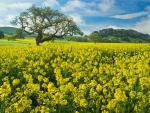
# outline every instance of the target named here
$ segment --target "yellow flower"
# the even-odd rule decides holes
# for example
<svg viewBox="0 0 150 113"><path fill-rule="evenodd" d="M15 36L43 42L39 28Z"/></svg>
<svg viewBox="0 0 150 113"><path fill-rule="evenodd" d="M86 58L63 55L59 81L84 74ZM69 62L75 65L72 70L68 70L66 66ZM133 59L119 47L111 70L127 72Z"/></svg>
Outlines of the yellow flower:
<svg viewBox="0 0 150 113"><path fill-rule="evenodd" d="M12 83L14 86L18 85L20 82L20 80L18 79L14 79Z"/></svg>
<svg viewBox="0 0 150 113"><path fill-rule="evenodd" d="M82 107L86 107L87 106L87 102L86 99L80 99L80 106Z"/></svg>
<svg viewBox="0 0 150 113"><path fill-rule="evenodd" d="M127 99L127 98L124 91L123 91L119 88L117 89L116 90L114 96L116 99L116 100L121 101L126 101Z"/></svg>
<svg viewBox="0 0 150 113"><path fill-rule="evenodd" d="M96 88L97 92L101 92L103 87L99 84L98 84Z"/></svg>
<svg viewBox="0 0 150 113"><path fill-rule="evenodd" d="M43 76L42 75L38 75L38 80L41 82L43 80Z"/></svg>
<svg viewBox="0 0 150 113"><path fill-rule="evenodd" d="M49 81L49 79L45 77L44 77L43 81L46 83L50 82Z"/></svg>

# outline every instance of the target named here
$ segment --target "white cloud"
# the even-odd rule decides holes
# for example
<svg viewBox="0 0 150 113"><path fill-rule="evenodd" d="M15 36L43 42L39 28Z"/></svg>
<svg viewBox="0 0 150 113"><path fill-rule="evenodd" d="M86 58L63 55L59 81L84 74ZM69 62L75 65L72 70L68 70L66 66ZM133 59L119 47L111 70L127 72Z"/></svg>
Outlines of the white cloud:
<svg viewBox="0 0 150 113"><path fill-rule="evenodd" d="M0 8L1 10L4 9L2 10L9 9L26 9L32 6L32 3L28 2L23 2L25 3L19 2L15 2L17 3L10 3L12 4L4 3L0 3Z"/></svg>
<svg viewBox="0 0 150 113"><path fill-rule="evenodd" d="M120 15L116 15L112 16L113 18L120 19L131 19L139 17L148 15L150 13L148 12L144 11L146 12L139 12L128 14Z"/></svg>
<svg viewBox="0 0 150 113"><path fill-rule="evenodd" d="M145 10L150 11L150 6L146 6L148 7L145 7Z"/></svg>
<svg viewBox="0 0 150 113"><path fill-rule="evenodd" d="M70 17L72 17L74 21L75 22L79 25L85 24L85 22L83 18L79 15L77 14L73 14L75 15L70 15Z"/></svg>
<svg viewBox="0 0 150 113"><path fill-rule="evenodd" d="M15 17L15 15L13 15L9 14L11 15L6 15L5 17L5 21L9 21L8 22L12 21Z"/></svg>
<svg viewBox="0 0 150 113"><path fill-rule="evenodd" d="M87 25L83 25L81 28L81 29L84 33L84 34L88 35L94 31L96 31L100 30L101 25L99 24L94 24L96 25L92 24L85 24Z"/></svg>
<svg viewBox="0 0 150 113"><path fill-rule="evenodd" d="M136 25L132 26L132 28L140 32L150 34L150 14L147 18L143 19L135 24Z"/></svg>
<svg viewBox="0 0 150 113"><path fill-rule="evenodd" d="M60 5L58 1L59 0L44 0L43 5L53 7L58 6L59 8Z"/></svg>
<svg viewBox="0 0 150 113"><path fill-rule="evenodd" d="M100 14L101 13L97 10L96 10L87 9L83 11L83 15L84 14L88 16L99 16Z"/></svg>
<svg viewBox="0 0 150 113"><path fill-rule="evenodd" d="M94 0L92 2L92 0L89 2L78 0L69 0L65 5L60 8L63 13L68 13L66 14L72 13L70 14L75 13L77 13L81 15L90 16L106 16L111 15L117 12L118 13L119 11L119 13L123 11L119 9L118 9L116 5L115 7L115 0L98 0L94 1Z"/></svg>
<svg viewBox="0 0 150 113"><path fill-rule="evenodd" d="M14 19L16 15L10 14L8 14L1 17L4 19L0 20L0 27L7 26L8 26L12 27L13 25L12 26L10 22Z"/></svg>
<svg viewBox="0 0 150 113"><path fill-rule="evenodd" d="M32 3L30 2L18 2L8 3L8 1L4 2L0 2L0 15L1 17L0 26L13 26L9 23L13 20L13 18L16 16L25 9L26 9L32 6Z"/></svg>
<svg viewBox="0 0 150 113"><path fill-rule="evenodd" d="M129 29L126 27L119 26L113 25L109 25L104 28L108 28L119 29Z"/></svg>
<svg viewBox="0 0 150 113"><path fill-rule="evenodd" d="M95 4L91 3L85 2L78 0L71 0L73 1L68 1L62 8L61 6L61 11L65 12L69 12L74 11L77 9L83 9L87 7L89 7Z"/></svg>
<svg viewBox="0 0 150 113"><path fill-rule="evenodd" d="M68 1L65 5L61 7L61 11L68 14L79 13L77 14L88 16L96 16L100 15L100 11L97 9L96 8L98 7L96 2L92 1L93 2L87 2L79 0L72 0Z"/></svg>
<svg viewBox="0 0 150 113"><path fill-rule="evenodd" d="M101 1L98 6L100 10L100 11L104 13L110 11L113 7L114 9L115 0L101 0Z"/></svg>

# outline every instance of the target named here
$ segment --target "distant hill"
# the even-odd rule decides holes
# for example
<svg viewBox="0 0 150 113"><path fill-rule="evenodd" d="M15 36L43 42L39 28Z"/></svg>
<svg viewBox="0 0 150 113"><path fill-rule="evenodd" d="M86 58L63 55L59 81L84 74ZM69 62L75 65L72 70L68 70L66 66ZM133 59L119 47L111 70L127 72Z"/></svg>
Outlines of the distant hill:
<svg viewBox="0 0 150 113"><path fill-rule="evenodd" d="M5 34L11 35L16 33L17 28L13 27L0 27L0 31L1 31Z"/></svg>
<svg viewBox="0 0 150 113"><path fill-rule="evenodd" d="M94 32L90 34L98 35L97 36L99 39L99 41L106 42L150 42L150 35L141 33L137 31L133 30L119 29L115 29L110 28L106 29L103 29L98 31L94 31ZM91 38L92 40L92 37Z"/></svg>
<svg viewBox="0 0 150 113"><path fill-rule="evenodd" d="M16 34L16 30L19 28L11 27L0 27L0 31L1 31L5 34L12 35ZM24 37L32 37L34 35L28 35L25 31L23 34Z"/></svg>

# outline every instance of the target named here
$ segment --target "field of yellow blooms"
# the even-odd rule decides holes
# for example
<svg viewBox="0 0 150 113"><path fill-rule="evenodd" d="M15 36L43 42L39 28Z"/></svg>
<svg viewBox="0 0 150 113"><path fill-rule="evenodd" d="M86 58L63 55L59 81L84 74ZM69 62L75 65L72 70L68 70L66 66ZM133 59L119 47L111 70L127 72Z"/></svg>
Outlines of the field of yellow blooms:
<svg viewBox="0 0 150 113"><path fill-rule="evenodd" d="M1 46L0 49L0 113L150 113L150 44L103 44L81 43L65 43L59 44L57 43L53 43L49 45L35 46Z"/></svg>

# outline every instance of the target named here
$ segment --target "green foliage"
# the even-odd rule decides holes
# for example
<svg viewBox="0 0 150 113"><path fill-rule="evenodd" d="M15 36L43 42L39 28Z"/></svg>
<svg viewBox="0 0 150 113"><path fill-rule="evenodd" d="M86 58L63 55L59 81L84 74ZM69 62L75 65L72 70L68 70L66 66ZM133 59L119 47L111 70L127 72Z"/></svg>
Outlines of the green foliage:
<svg viewBox="0 0 150 113"><path fill-rule="evenodd" d="M97 31L93 32L90 36L89 34L90 39L92 39L92 35L94 34L93 38L94 37L96 37L97 41L95 40L96 42L100 41L103 42L150 42L150 36L147 34L143 34L134 30L117 29L116 29L108 28L109 29L104 29ZM90 41L94 41L94 40L90 40Z"/></svg>
<svg viewBox="0 0 150 113"><path fill-rule="evenodd" d="M12 35L16 33L17 28L13 27L0 27L0 31L1 31L5 34Z"/></svg>
<svg viewBox="0 0 150 113"><path fill-rule="evenodd" d="M2 31L3 33L7 35L16 35L17 36L17 38L20 38L20 36L21 36L21 39L22 37L32 37L32 35L30 35L24 32L22 32L22 34L18 34L20 32L21 33L18 28L15 28L15 27L0 27L0 31ZM19 36L19 35L21 35ZM34 35L33 35L34 36Z"/></svg>
<svg viewBox="0 0 150 113"><path fill-rule="evenodd" d="M16 39L16 35L5 35L5 38L3 38L9 40L7 41L14 40Z"/></svg>
<svg viewBox="0 0 150 113"><path fill-rule="evenodd" d="M96 33L93 33L88 36L88 40L91 42L103 42L102 36L101 36Z"/></svg>
<svg viewBox="0 0 150 113"><path fill-rule="evenodd" d="M1 39L0 42L0 46L21 46L28 45L26 46L31 45L35 45L34 40L33 38L32 40L28 38L24 39L20 39L10 40L8 42L8 39Z"/></svg>
<svg viewBox="0 0 150 113"><path fill-rule="evenodd" d="M73 20L73 19L67 16L56 10L54 10L49 7L40 7L32 6L27 10L23 12L17 17L12 22L12 24L17 25L19 25L21 30L31 34L36 34L36 44L38 45L46 41L52 40L56 38L63 38L64 36L71 35L81 35L83 34L80 30L79 28ZM46 37L44 37L44 34L48 34L48 36Z"/></svg>
<svg viewBox="0 0 150 113"><path fill-rule="evenodd" d="M24 38L24 35L22 29L17 29L16 32L16 38Z"/></svg>
<svg viewBox="0 0 150 113"><path fill-rule="evenodd" d="M119 43L132 42L139 43L150 42L150 36L146 34L143 34L133 30L116 29L115 29L102 29L104 30L96 31L95 31L89 35L81 36L80 37L74 36L70 36L64 37L65 40L70 41L85 42L105 42L110 43L108 42Z"/></svg>
<svg viewBox="0 0 150 113"><path fill-rule="evenodd" d="M64 40L70 41L83 42L87 42L88 40L86 37L82 36L66 36L65 35Z"/></svg>

